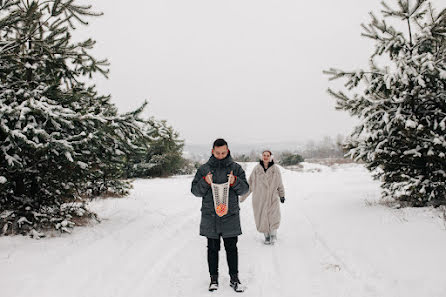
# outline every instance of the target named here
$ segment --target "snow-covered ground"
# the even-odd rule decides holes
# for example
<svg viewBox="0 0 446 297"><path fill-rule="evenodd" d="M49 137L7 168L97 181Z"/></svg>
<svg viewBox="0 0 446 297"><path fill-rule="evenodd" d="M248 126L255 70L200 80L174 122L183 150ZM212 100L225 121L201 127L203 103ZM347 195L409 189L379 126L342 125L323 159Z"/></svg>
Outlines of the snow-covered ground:
<svg viewBox="0 0 446 297"><path fill-rule="evenodd" d="M255 229L250 197L243 205L241 213L243 234L239 239L239 262L240 278L248 287L245 296L270 296L384 297L446 297L446 235L445 224L438 211L430 209L392 209L376 204L379 196L379 184L371 179L370 174L360 165L341 165L333 167L304 163L303 171L282 170L287 200L282 206L282 224L279 230L277 245L267 246L262 243L262 237ZM207 291L209 281L206 258L206 239L198 235L200 200L190 194L191 175L164 179L136 180L130 196L124 199L110 199L94 201L91 206L103 220L101 224L78 228L71 235L35 240L19 236L0 238L0 297L51 297L176 296L234 296L235 292L230 287L223 244L220 256L220 289L212 293ZM255 164L246 164L248 176Z"/></svg>

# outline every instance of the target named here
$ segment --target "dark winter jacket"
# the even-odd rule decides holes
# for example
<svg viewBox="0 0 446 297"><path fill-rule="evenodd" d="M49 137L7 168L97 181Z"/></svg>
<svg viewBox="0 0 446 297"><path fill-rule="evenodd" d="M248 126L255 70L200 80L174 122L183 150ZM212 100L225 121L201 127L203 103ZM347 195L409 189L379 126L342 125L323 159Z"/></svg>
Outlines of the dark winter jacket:
<svg viewBox="0 0 446 297"><path fill-rule="evenodd" d="M242 234L241 229L239 213L239 196L248 192L249 186L244 171L239 164L235 163L229 154L224 160L218 160L212 155L208 162L202 165L198 170L192 182L191 192L198 197L202 197L201 217L200 230L200 235L210 238L219 238L219 234L223 237L233 237ZM213 183L220 184L228 182L228 175L232 171L236 179L235 183L230 187L229 196L229 209L227 214L222 217L218 216L215 211L211 186L203 179L210 171L213 176Z"/></svg>

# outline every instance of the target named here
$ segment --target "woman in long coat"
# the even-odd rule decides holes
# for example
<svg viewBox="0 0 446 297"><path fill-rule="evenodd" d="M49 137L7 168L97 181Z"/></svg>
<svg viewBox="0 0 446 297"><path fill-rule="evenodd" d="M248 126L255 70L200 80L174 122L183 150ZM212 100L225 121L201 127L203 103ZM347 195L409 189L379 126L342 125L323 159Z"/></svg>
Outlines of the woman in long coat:
<svg viewBox="0 0 446 297"><path fill-rule="evenodd" d="M274 164L271 151L267 150L262 153L262 158L253 170L249 178L249 192L241 197L239 201L243 202L252 192L252 203L254 214L256 227L259 232L264 233L265 237L265 244L273 244L277 238L277 229L279 228L281 219L280 206L279 201L284 204L285 198L285 193L280 171L279 167Z"/></svg>

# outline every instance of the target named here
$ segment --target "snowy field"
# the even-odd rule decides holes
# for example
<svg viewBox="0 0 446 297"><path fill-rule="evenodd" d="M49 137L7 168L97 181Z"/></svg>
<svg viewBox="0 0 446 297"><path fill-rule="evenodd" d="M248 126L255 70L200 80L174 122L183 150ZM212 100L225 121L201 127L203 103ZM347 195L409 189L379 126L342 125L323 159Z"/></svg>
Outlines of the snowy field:
<svg viewBox="0 0 446 297"><path fill-rule="evenodd" d="M249 287L243 296L362 297L374 296L403 297L446 297L446 235L445 224L438 211L430 209L392 209L376 204L379 196L379 185L362 166L349 164L333 167L304 163L304 171L282 170L287 200L282 206L282 221L276 246L265 246L255 228L250 198L241 205L241 214L243 235L239 238L239 260L240 280ZM101 224L78 228L71 235L35 240L19 236L0 238L0 297L68 297L195 296L231 296L238 295L230 288L223 243L220 255L220 289L212 293L207 291L209 281L206 258L206 239L198 235L201 201L190 193L191 176L162 179L136 180L130 196L124 199L111 199L94 201L91 206L103 220ZM255 164L246 164L248 176Z"/></svg>

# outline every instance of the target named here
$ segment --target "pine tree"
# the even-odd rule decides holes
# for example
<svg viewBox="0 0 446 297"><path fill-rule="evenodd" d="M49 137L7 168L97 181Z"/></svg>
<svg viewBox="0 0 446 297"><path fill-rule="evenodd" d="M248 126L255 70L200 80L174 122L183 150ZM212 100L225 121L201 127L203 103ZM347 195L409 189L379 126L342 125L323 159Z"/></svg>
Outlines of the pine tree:
<svg viewBox="0 0 446 297"><path fill-rule="evenodd" d="M304 158L300 155L295 153L289 152L284 152L280 154L279 159L279 164L283 166L290 166L297 165L302 162L304 162Z"/></svg>
<svg viewBox="0 0 446 297"><path fill-rule="evenodd" d="M154 140L151 146L149 157L150 157L150 163L154 164L150 171L150 175L161 176L167 176L179 173L181 168L186 165L186 161L182 156L182 152L184 145L184 141L179 138L179 134L165 121L152 121L152 125L156 128L153 133L152 137Z"/></svg>
<svg viewBox="0 0 446 297"><path fill-rule="evenodd" d="M370 69L349 72L333 69L324 72L330 75L330 79L347 78L346 91L328 91L337 101L336 109L349 111L351 115L359 118L361 122L354 130L346 144L350 157L364 161L367 167L382 181L383 197L394 199L408 205L418 206L446 204L446 142L445 138L446 122L446 9L437 14L431 4L423 0L396 0L395 8L383 1L382 20L371 13L371 22L367 25L362 25L364 31L362 35L375 41L376 47L370 59ZM388 22L395 19L401 22L403 30L399 30Z"/></svg>
<svg viewBox="0 0 446 297"><path fill-rule="evenodd" d="M137 148L135 143L146 136L140 128L139 115L144 107L124 115L119 115L116 108L110 101L110 96L99 96L93 87L83 82L95 73L107 76L109 63L105 60L97 60L89 54L95 43L92 39L81 42L73 42L70 33L76 24L87 24L83 18L101 15L91 12L91 6L77 5L74 0L22 1L6 0L0 2L0 215L0 227L4 233L19 232L37 234L36 230L51 228L68 231L73 224L71 217L89 214L80 198L91 185L102 184L106 189L112 180L122 186L118 180L125 160L119 156Z"/></svg>
<svg viewBox="0 0 446 297"><path fill-rule="evenodd" d="M167 176L182 173L184 169L187 173L191 170L182 167L188 167L187 161L182 156L182 152L184 145L184 141L179 138L179 134L164 120L160 121L151 118L146 120L142 128L145 134L148 135L139 146L141 150L127 156L127 177L140 177Z"/></svg>

